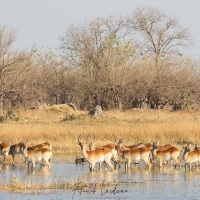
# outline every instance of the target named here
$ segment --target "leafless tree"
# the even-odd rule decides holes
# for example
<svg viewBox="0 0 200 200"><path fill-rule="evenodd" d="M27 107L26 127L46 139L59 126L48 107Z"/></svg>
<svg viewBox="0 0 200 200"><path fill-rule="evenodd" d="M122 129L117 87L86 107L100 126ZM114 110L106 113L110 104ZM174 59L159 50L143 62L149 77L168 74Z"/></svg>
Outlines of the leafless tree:
<svg viewBox="0 0 200 200"><path fill-rule="evenodd" d="M189 31L181 25L177 17L168 16L164 13L158 9L153 7L138 7L127 17L126 24L127 28L132 32L136 39L136 46L140 55L142 59L150 60L154 63L154 67L153 72L154 76L147 94L146 99L147 102L151 108L158 108L159 105L168 103L170 98L166 93L168 91L172 92L172 88L170 89L171 84L170 79L173 83L175 79L173 79L176 74L171 72L175 70L173 68L177 69L177 74L180 68L175 60L182 55L183 47L187 47L191 43Z"/></svg>
<svg viewBox="0 0 200 200"><path fill-rule="evenodd" d="M174 54L178 55L182 49L182 47L186 47L191 43L190 36L188 29L182 27L177 17L168 16L164 13L158 9L153 7L138 7L128 16L127 21L127 27L135 33L139 33L137 38L139 42L139 48L141 49L141 53L147 54L150 56L154 56L154 61L157 74L162 66L160 64L159 59L163 59L170 55Z"/></svg>
<svg viewBox="0 0 200 200"><path fill-rule="evenodd" d="M117 104L118 107L121 102L120 98L122 95L124 83L126 79L126 64L130 58L134 58L134 48L131 44L130 40L126 39L129 30L124 27L124 18L118 18L110 17L108 18L98 18L82 26L72 26L67 29L65 35L61 39L61 49L63 50L65 58L74 66L79 69L82 75L80 82L81 90L80 90L84 95L88 97L87 99L83 97L88 105L92 104L92 106L99 104L104 108Z"/></svg>
<svg viewBox="0 0 200 200"><path fill-rule="evenodd" d="M15 41L15 33L12 29L8 29L5 27L0 27L0 113L2 113L3 107L3 103L5 98L10 98L12 99L13 97L20 96L19 91L19 87L18 83L19 83L23 76L23 74L27 69L31 60L31 53L24 51L14 50L13 45Z"/></svg>

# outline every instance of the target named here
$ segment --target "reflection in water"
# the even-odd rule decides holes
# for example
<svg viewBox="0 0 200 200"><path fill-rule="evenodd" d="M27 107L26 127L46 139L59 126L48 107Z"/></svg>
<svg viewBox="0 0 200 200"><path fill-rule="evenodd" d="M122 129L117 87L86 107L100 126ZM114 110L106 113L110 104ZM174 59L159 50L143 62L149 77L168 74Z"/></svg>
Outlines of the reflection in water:
<svg viewBox="0 0 200 200"><path fill-rule="evenodd" d="M60 156L56 156L52 163L52 167L49 171L48 167L37 165L34 170L28 170L26 164L17 164L12 166L6 165L2 165L2 172L0 175L0 182L11 182L14 176L18 177L22 182L42 184L53 183L63 181L74 183L80 182L101 183L105 182L108 183L116 183L117 185L117 189L129 191L126 193L121 193L117 194L117 198L115 194L107 194L103 195L98 191L93 194L84 193L75 193L73 200L74 199L97 198L95 199L134 199L153 199L196 199L200 194L199 187L200 169L192 168L191 172L183 167L180 169L175 169L174 166L165 166L161 169L155 165L149 170L148 166L142 163L138 165L132 164L130 169L127 172L124 168L124 164L120 169L105 171L104 167L100 172L98 169L98 164L94 173L90 174L88 163L84 163L77 165L73 163L75 156L68 162L66 162L66 157ZM1 199L12 199L67 199L72 198L73 193L72 190L57 190L55 195L53 190L49 191L40 191L34 192L27 191L15 194L7 192L1 192ZM108 189L112 190L113 186L108 187ZM121 182L128 182L123 184L118 184Z"/></svg>

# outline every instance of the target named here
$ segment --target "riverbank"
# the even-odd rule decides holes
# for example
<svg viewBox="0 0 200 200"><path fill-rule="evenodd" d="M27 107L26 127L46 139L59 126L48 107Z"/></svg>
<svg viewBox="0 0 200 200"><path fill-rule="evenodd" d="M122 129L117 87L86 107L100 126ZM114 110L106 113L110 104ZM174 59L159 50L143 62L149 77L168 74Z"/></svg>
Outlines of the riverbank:
<svg viewBox="0 0 200 200"><path fill-rule="evenodd" d="M2 141L12 144L27 140L30 146L47 141L52 143L54 153L81 153L77 143L77 139L80 134L83 141L89 133L89 140L93 139L94 134L96 138L96 145L100 146L105 144L114 142L115 138L119 139L122 137L127 145L143 142L159 141L161 145L163 144L170 143L181 147L184 143L200 144L200 111L183 111L171 112L159 110L132 110L120 112L121 111L106 111L106 116L104 117L91 118L86 111L76 111L65 105L61 106L56 106L43 109L36 109L18 110L17 119L8 119L4 122L0 123L0 136Z"/></svg>

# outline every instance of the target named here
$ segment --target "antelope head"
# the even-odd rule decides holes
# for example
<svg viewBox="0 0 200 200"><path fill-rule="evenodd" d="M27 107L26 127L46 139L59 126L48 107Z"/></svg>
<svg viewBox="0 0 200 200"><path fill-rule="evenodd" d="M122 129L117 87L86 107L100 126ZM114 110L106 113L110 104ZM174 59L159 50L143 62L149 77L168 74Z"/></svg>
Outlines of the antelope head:
<svg viewBox="0 0 200 200"><path fill-rule="evenodd" d="M186 154L186 153L191 151L190 150L191 143L187 143L189 144L183 146L183 153Z"/></svg>
<svg viewBox="0 0 200 200"><path fill-rule="evenodd" d="M88 143L88 136L86 136L86 142L81 142L80 139L81 135L79 135L78 140L78 145L80 145L82 151L84 148Z"/></svg>
<svg viewBox="0 0 200 200"><path fill-rule="evenodd" d="M28 145L28 143L22 142L19 143L20 147L20 148L22 151L23 152L27 149Z"/></svg>
<svg viewBox="0 0 200 200"><path fill-rule="evenodd" d="M156 142L152 142L152 147L153 151L154 149L158 149L158 143Z"/></svg>
<svg viewBox="0 0 200 200"><path fill-rule="evenodd" d="M118 146L118 144L116 136L114 138L115 150L119 149L118 148L117 144Z"/></svg>

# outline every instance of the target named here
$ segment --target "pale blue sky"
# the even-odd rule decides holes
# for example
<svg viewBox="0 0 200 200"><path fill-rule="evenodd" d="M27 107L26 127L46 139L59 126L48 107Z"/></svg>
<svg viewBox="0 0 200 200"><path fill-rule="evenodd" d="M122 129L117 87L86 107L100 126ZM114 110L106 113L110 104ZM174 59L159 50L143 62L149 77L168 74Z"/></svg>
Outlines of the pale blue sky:
<svg viewBox="0 0 200 200"><path fill-rule="evenodd" d="M187 54L200 55L200 22L199 24L200 16L200 0L0 0L0 25L3 25L9 28L12 28L16 31L17 39L15 46L19 48L30 48L34 43L39 47L43 46L45 47L57 47L59 44L58 38L63 34L66 27L71 24L80 24L93 18L114 15L121 15L128 14L138 6L154 6L165 12L166 14L178 17L182 25L190 30L194 44L187 50L185 50Z"/></svg>

